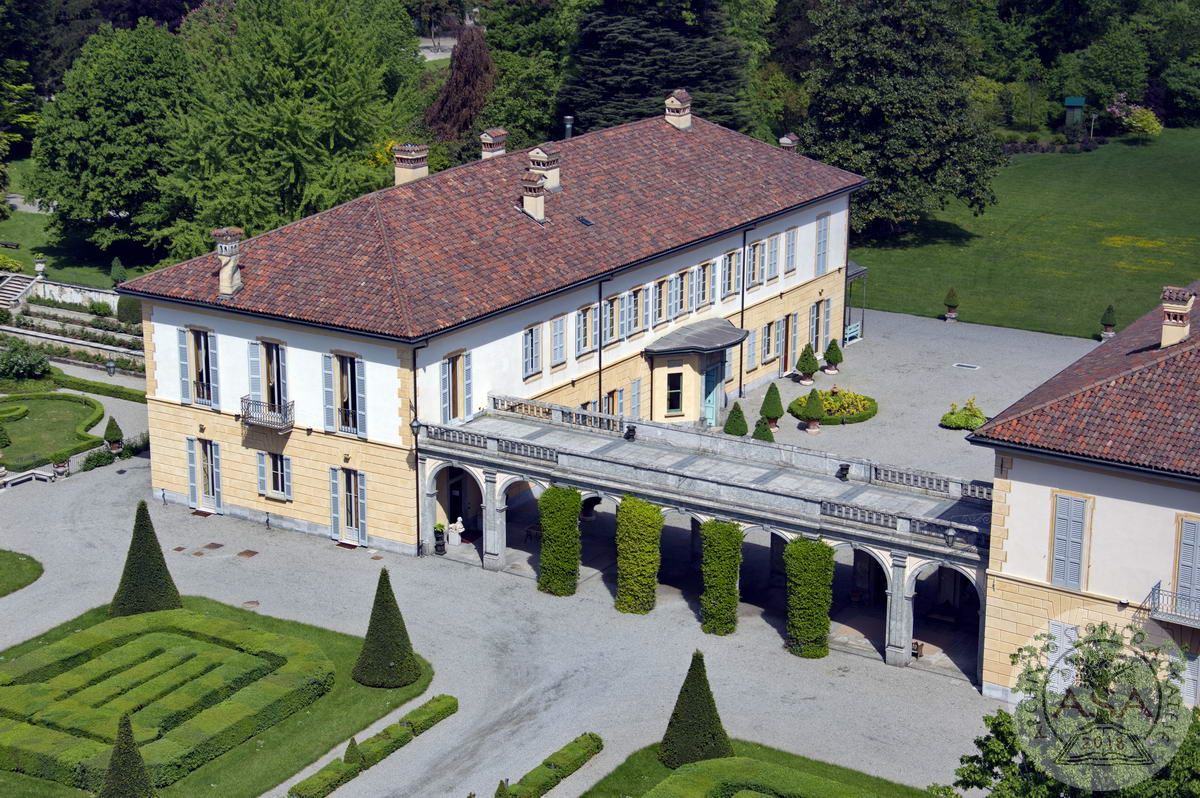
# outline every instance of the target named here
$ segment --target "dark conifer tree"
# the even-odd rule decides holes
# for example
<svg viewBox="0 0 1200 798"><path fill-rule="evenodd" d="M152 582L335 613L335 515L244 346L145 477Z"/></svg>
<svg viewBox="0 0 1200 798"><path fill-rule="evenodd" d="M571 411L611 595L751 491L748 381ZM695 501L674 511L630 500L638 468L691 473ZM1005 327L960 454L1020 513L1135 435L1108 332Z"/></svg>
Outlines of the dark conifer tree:
<svg viewBox="0 0 1200 798"><path fill-rule="evenodd" d="M106 775L97 798L153 798L155 794L142 757L134 739L129 714L123 714L119 722L118 732Z"/></svg>
<svg viewBox="0 0 1200 798"><path fill-rule="evenodd" d="M352 671L352 678L361 684L373 687L401 687L415 682L420 675L420 666L413 651L404 620L391 587L388 572L385 567L380 574L368 629L361 654Z"/></svg>
<svg viewBox="0 0 1200 798"><path fill-rule="evenodd" d="M459 139L472 131L474 123L492 91L495 78L495 68L484 35L478 26L465 27L452 52L448 76L432 105L426 111L426 124L443 141Z"/></svg>
<svg viewBox="0 0 1200 798"><path fill-rule="evenodd" d="M182 604L179 593L168 569L148 511L146 501L139 501L132 536L120 584L110 604L109 614L114 617L181 608Z"/></svg>
<svg viewBox="0 0 1200 798"><path fill-rule="evenodd" d="M680 691L659 751L659 759L666 766L673 769L689 762L733 756L732 746L721 722L707 677L702 652L695 651L689 669Z"/></svg>

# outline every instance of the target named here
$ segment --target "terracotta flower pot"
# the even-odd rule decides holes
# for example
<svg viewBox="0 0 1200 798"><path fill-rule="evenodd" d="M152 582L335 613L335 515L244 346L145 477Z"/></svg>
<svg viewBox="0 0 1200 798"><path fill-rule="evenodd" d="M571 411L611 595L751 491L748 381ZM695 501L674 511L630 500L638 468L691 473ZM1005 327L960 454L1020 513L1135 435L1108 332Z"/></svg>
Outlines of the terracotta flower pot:
<svg viewBox="0 0 1200 798"><path fill-rule="evenodd" d="M827 365L823 368L824 372L828 375L836 375L840 373L837 367L832 365Z"/></svg>
<svg viewBox="0 0 1200 798"><path fill-rule="evenodd" d="M814 381L813 380L813 374L805 374L801 373L799 381L801 385L812 385Z"/></svg>
<svg viewBox="0 0 1200 798"><path fill-rule="evenodd" d="M776 431L778 428L778 418L767 418L769 428L773 431Z"/></svg>
<svg viewBox="0 0 1200 798"><path fill-rule="evenodd" d="M958 313L957 308L952 308L947 305L945 316L945 320L948 322L953 322L957 320Z"/></svg>
<svg viewBox="0 0 1200 798"><path fill-rule="evenodd" d="M109 442L109 447L110 451L114 454L119 454L123 449L123 441L118 441L114 442Z"/></svg>
<svg viewBox="0 0 1200 798"><path fill-rule="evenodd" d="M819 420L811 420L806 422L806 432L810 434L819 434L821 423Z"/></svg>
<svg viewBox="0 0 1200 798"><path fill-rule="evenodd" d="M1101 333L1101 337L1104 341L1111 338L1115 335L1114 325L1103 325L1103 332Z"/></svg>
<svg viewBox="0 0 1200 798"><path fill-rule="evenodd" d="M57 476L64 476L68 469L69 463L66 462L62 463L56 463L52 466L54 474Z"/></svg>

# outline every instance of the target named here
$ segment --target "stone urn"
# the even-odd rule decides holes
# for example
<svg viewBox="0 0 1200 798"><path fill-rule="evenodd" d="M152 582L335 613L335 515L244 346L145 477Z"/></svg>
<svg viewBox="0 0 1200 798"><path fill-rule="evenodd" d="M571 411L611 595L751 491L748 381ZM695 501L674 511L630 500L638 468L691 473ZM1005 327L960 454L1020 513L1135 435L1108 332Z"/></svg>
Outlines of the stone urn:
<svg viewBox="0 0 1200 798"><path fill-rule="evenodd" d="M944 317L946 322L956 322L958 315L957 307L946 306L946 312Z"/></svg>
<svg viewBox="0 0 1200 798"><path fill-rule="evenodd" d="M818 420L810 420L805 422L806 426L805 431L809 434L819 434L821 422Z"/></svg>
<svg viewBox="0 0 1200 798"><path fill-rule="evenodd" d="M56 477L62 477L66 475L69 465L69 461L59 463L55 463L51 466Z"/></svg>

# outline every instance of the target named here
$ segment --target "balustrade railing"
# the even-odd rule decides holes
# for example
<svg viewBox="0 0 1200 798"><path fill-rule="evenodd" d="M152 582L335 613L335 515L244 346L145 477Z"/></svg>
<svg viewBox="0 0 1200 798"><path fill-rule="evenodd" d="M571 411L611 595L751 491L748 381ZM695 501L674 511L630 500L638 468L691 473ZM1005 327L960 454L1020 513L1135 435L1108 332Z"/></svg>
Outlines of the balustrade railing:
<svg viewBox="0 0 1200 798"><path fill-rule="evenodd" d="M849 521L892 529L897 529L897 515L853 505L829 501L822 501L820 507L822 515Z"/></svg>
<svg viewBox="0 0 1200 798"><path fill-rule="evenodd" d="M520 441L497 438L497 450L503 453L551 462L557 462L558 458L557 450L547 447Z"/></svg>
<svg viewBox="0 0 1200 798"><path fill-rule="evenodd" d="M1160 581L1152 588L1147 600L1150 615L1153 619L1176 623L1194 628L1200 628L1200 598L1175 592L1164 590Z"/></svg>
<svg viewBox="0 0 1200 798"><path fill-rule="evenodd" d="M876 464L872 466L872 481L905 486L945 494L950 492L951 480L947 477L931 473Z"/></svg>
<svg viewBox="0 0 1200 798"><path fill-rule="evenodd" d="M273 404L266 401L253 399L249 396L243 396L241 402L241 413L243 424L261 427L278 431L288 431L294 426L294 401L288 401L282 404Z"/></svg>
<svg viewBox="0 0 1200 798"><path fill-rule="evenodd" d="M457 428L432 425L425 425L423 428L429 439L481 449L487 449L487 436Z"/></svg>
<svg viewBox="0 0 1200 798"><path fill-rule="evenodd" d="M993 489L992 483L976 481L964 482L962 485L962 497L970 499L974 499L990 503L992 501Z"/></svg>

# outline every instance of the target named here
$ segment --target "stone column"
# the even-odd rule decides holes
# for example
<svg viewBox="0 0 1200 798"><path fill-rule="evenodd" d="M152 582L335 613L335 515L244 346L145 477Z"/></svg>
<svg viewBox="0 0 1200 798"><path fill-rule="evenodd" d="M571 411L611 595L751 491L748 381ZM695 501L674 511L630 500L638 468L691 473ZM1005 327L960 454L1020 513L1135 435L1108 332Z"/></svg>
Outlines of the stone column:
<svg viewBox="0 0 1200 798"><path fill-rule="evenodd" d="M912 630L913 626L912 603L913 596L906 591L906 566L907 554L895 552L891 553L892 570L888 592L885 659L888 665L905 666L910 665L912 658Z"/></svg>
<svg viewBox="0 0 1200 798"><path fill-rule="evenodd" d="M436 519L436 487L428 485L428 466L426 457L418 457L418 493L420 505L418 534L423 554L431 556L434 552L434 537L433 530Z"/></svg>
<svg viewBox="0 0 1200 798"><path fill-rule="evenodd" d="M505 505L501 497L497 497L497 476L495 471L484 470L483 520L483 567L488 570L499 571L505 567L506 531Z"/></svg>

